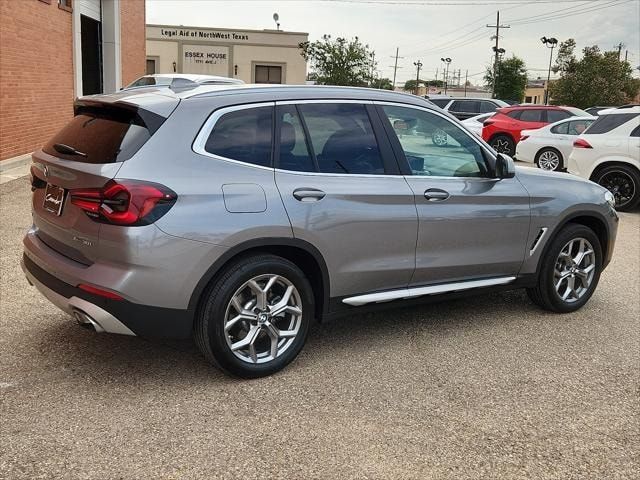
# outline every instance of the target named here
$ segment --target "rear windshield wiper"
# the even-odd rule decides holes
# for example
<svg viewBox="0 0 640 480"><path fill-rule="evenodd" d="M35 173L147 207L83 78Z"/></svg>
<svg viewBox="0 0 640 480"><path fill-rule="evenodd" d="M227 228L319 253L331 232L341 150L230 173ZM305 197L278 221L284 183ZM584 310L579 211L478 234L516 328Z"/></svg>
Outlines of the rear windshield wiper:
<svg viewBox="0 0 640 480"><path fill-rule="evenodd" d="M75 155L87 158L87 154L83 152L77 150L73 147L65 144L57 143L53 145L53 148L59 153L71 155Z"/></svg>

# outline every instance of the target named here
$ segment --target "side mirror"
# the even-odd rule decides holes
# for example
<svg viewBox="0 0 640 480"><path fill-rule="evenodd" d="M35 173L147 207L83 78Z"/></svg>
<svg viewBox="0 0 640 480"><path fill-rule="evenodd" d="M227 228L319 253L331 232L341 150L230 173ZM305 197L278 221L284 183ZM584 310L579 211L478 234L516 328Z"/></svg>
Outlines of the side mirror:
<svg viewBox="0 0 640 480"><path fill-rule="evenodd" d="M495 177L500 179L509 178L513 178L515 175L515 165L513 159L509 156L499 153L498 153L496 157L495 168Z"/></svg>

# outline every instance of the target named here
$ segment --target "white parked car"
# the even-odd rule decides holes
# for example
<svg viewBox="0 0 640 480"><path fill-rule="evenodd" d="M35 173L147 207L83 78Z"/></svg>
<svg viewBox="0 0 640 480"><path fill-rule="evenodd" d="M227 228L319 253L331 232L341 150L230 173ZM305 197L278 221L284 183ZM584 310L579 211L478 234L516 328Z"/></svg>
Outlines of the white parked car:
<svg viewBox="0 0 640 480"><path fill-rule="evenodd" d="M605 187L614 195L616 203L616 209L623 211L631 210L640 204L640 105L621 107L603 114L582 134L574 141L572 153L569 158L568 168L569 172L591 180Z"/></svg>
<svg viewBox="0 0 640 480"><path fill-rule="evenodd" d="M573 148L573 143L577 136L584 132L598 117L572 117L550 124L538 129L522 131L520 140L517 145L515 157L520 161L534 163L542 170L557 171L566 169L566 163Z"/></svg>
<svg viewBox="0 0 640 480"><path fill-rule="evenodd" d="M461 122L467 129L482 139L482 130L484 121L489 118L495 114L495 112L488 112L490 113L485 113L466 119Z"/></svg>
<svg viewBox="0 0 640 480"><path fill-rule="evenodd" d="M170 73L168 74L150 74L142 76L123 88L124 91L133 88L154 86L163 87L192 87L195 85L215 85L238 84L244 84L243 80L227 77L210 75Z"/></svg>

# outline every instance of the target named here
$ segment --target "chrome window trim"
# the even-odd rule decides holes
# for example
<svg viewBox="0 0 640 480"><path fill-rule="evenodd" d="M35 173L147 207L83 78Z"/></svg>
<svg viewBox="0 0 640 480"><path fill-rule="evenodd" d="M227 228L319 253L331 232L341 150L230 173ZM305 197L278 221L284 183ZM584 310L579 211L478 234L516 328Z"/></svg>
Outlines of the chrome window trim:
<svg viewBox="0 0 640 480"><path fill-rule="evenodd" d="M247 109L265 107L275 107L275 101L263 102L242 104L224 107L213 111L205 121L196 136L192 144L192 150L198 154L236 164L264 170L272 171L275 169L271 166L263 166L245 162L238 160L225 157L211 153L205 150L206 143L218 120L225 114Z"/></svg>
<svg viewBox="0 0 640 480"><path fill-rule="evenodd" d="M486 145L480 142L479 138L466 130L465 128L458 125L444 114L439 112L434 109L426 108L420 106L395 102L379 101L373 101L374 105L378 105L382 106L387 105L401 107L407 107L434 114L444 119L461 130L465 135L471 139L487 154L495 161L496 159L495 153L488 149ZM444 176L428 175L415 175L406 175L407 178L421 178L444 179L465 179L488 180L502 180L498 178L488 177Z"/></svg>

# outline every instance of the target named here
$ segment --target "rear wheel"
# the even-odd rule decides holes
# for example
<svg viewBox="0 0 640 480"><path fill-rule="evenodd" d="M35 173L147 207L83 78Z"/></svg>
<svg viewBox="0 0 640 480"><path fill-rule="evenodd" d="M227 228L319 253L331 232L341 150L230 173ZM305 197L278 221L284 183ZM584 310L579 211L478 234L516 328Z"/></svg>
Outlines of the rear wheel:
<svg viewBox="0 0 640 480"><path fill-rule="evenodd" d="M254 378L272 374L283 368L295 358L303 347L314 310L311 286L301 270L290 261L273 255L258 255L246 258L231 265L205 294L196 322L194 335L198 346L206 359L227 373L244 378Z"/></svg>
<svg viewBox="0 0 640 480"><path fill-rule="evenodd" d="M552 242L542 262L536 287L527 289L527 293L532 301L544 309L560 313L568 313L579 309L587 302L593 293L598 283L602 266L602 251L598 238L592 230L582 225L570 224L563 228Z"/></svg>
<svg viewBox="0 0 640 480"><path fill-rule="evenodd" d="M536 165L542 170L551 171L560 171L563 167L563 159L561 154L556 150L552 148L542 148L537 154L535 160Z"/></svg>
<svg viewBox="0 0 640 480"><path fill-rule="evenodd" d="M637 206L640 202L640 174L637 170L630 166L622 165L612 165L601 170L595 174L593 180L597 183L606 188L613 194L616 202L615 206L616 210L625 211L631 210Z"/></svg>
<svg viewBox="0 0 640 480"><path fill-rule="evenodd" d="M509 156L513 157L515 153L515 144L513 140L509 135L504 134L500 134L493 137L490 142L491 146L496 152L505 154Z"/></svg>

